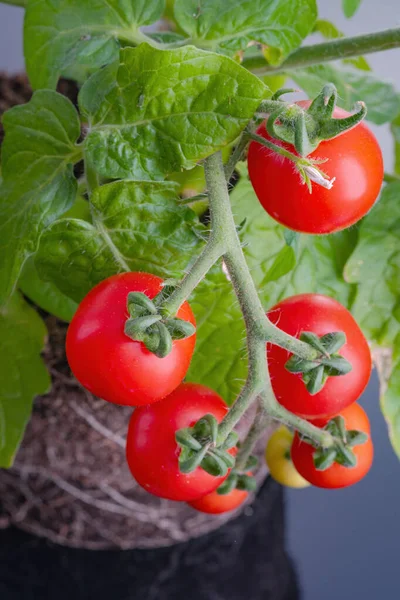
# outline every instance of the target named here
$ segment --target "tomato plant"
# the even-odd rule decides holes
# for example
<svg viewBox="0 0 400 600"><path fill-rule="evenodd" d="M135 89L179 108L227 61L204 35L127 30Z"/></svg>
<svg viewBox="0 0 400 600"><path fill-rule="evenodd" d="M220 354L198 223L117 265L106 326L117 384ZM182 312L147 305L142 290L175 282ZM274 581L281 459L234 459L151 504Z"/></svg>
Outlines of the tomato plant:
<svg viewBox="0 0 400 600"><path fill-rule="evenodd" d="M181 340L174 341L172 351L164 358L159 358L147 349L142 342L130 339L124 332L124 325L128 317L127 298L129 292L141 292L153 299L162 289L162 280L156 276L144 273L125 273L112 276L103 281L93 288L81 302L69 326L66 344L67 357L71 368L77 379L90 391L103 399L113 403L137 406L154 402L168 395L181 383L187 371L195 344L195 335ZM176 316L195 324L194 316L188 304L184 303Z"/></svg>
<svg viewBox="0 0 400 600"><path fill-rule="evenodd" d="M320 336L335 331L343 331L347 339L338 352L351 363L352 369L349 373L336 377L329 377L322 390L314 395L310 394L303 383L301 375L289 372L285 367L290 354L285 350L276 346L268 346L268 362L273 388L278 401L290 411L308 418L315 418L321 416L330 416L338 413L344 408L357 400L367 385L371 371L371 355L368 344L359 327L349 311L334 299L317 294L303 294L288 298L279 303L269 311L268 316L280 329L294 336L299 336L302 332L311 331Z"/></svg>
<svg viewBox="0 0 400 600"><path fill-rule="evenodd" d="M290 452L293 440L293 433L289 431L286 427L282 425L271 435L266 448L265 457L270 474L272 478L282 485L293 488L303 488L310 485L299 473L294 466L290 456Z"/></svg>
<svg viewBox="0 0 400 600"><path fill-rule="evenodd" d="M179 468L179 447L175 438L176 431L194 425L198 419L207 414L213 414L219 423L226 414L228 409L219 395L204 386L184 383L180 385L176 390L161 402L137 408L133 413L129 426L126 451L128 464L133 476L140 485L149 492L159 497L182 501L190 501L210 493L220 485L225 478L212 476L200 467L189 473L182 473Z"/></svg>
<svg viewBox="0 0 400 600"><path fill-rule="evenodd" d="M24 40L27 73L34 92L28 103L8 109L2 117L4 132L1 155L0 210L0 356L2 389L0 393L0 466L11 466L36 396L48 390L49 375L41 356L46 333L40 310L70 322L66 347L70 366L77 379L94 394L113 403L137 406L129 427L127 455L132 473L142 486L161 497L190 501L214 492L221 481L235 484L223 502L253 490L256 481L244 475L254 468L252 450L270 417L287 425L315 446L318 460L354 472L353 441L358 439L354 452L365 452L361 434L347 435L336 416L322 428L308 419L335 415L360 398L371 372L370 344L377 354L390 355L391 374L385 369L382 406L389 423L394 447L400 453L398 420L400 328L398 310L400 222L399 95L391 84L377 79L360 53L400 46L398 29L347 39L319 18L314 0L284 0L253 4L234 1L203 0L199 12L186 0L146 2L105 1L39 0L25 3ZM380 149L365 119L377 125L390 124L396 143L395 168L384 176ZM275 471L273 462L288 441L274 436L266 454L277 479L300 483L286 458ZM253 402L258 404L257 414L236 455L236 426ZM61 77L74 78L79 91L73 102L56 90ZM289 102L285 82L289 76L311 100ZM308 44L309 34L335 36L339 39ZM295 235L300 232L336 235Z"/></svg>
<svg viewBox="0 0 400 600"><path fill-rule="evenodd" d="M332 233L351 226L368 213L378 197L383 179L383 159L379 145L373 133L362 121L352 129L333 139L323 141L309 157L327 159L320 167L329 178L335 178L333 188L329 189L313 185L312 194L302 182L290 161L266 149L255 141L250 144L248 162L250 178L260 202L269 215L283 225L296 231L314 234ZM349 113L336 107L334 114L335 119L345 118ZM256 132L261 136L271 140L263 123ZM309 103L298 102L299 106L309 106ZM293 146L286 144L287 149L294 151Z"/></svg>
<svg viewBox="0 0 400 600"><path fill-rule="evenodd" d="M373 445L370 436L370 424L367 415L360 405L354 404L339 412L345 421L346 429L351 430L357 430L365 433L369 436L367 441L354 447L354 452L357 461L355 467L346 467L336 462L331 466L325 470L319 470L315 467L313 457L315 450L311 445L306 442L301 440L296 432L291 449L291 455L294 465L300 474L310 483L315 486L323 488L340 488L352 485L360 480L367 474L371 467L373 459ZM327 423L323 419L315 422L318 427L322 427Z"/></svg>

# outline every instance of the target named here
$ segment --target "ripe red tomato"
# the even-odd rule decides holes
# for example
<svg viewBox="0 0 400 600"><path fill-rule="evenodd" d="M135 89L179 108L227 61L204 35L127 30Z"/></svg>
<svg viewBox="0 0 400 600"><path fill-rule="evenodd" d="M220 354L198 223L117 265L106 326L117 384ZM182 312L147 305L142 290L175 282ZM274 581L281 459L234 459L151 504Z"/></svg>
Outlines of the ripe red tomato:
<svg viewBox="0 0 400 600"><path fill-rule="evenodd" d="M295 231L314 234L330 233L344 229L357 222L370 210L379 194L383 179L383 159L379 145L374 135L363 121L356 126L333 139L321 142L317 149L310 154L309 158L329 159L319 167L330 178L336 177L333 187L329 190L312 183L312 194L302 182L291 161L273 152L254 141L250 144L248 156L249 175L258 199L268 214L278 222ZM287 149L296 154L294 147L277 140L270 138L263 123L258 129L257 134ZM336 107L334 114L334 118L345 118L349 113ZM310 100L296 103L304 107L309 106Z"/></svg>
<svg viewBox="0 0 400 600"><path fill-rule="evenodd" d="M180 473L178 461L180 450L175 438L176 431L193 425L206 414L213 414L219 423L229 410L217 392L199 384L183 383L161 402L138 408L134 411L129 426L126 451L128 464L133 476L140 485L149 492L159 497L181 501L190 501L212 492L224 481L226 477L214 477L199 467L189 474ZM230 451L233 455L235 450Z"/></svg>
<svg viewBox="0 0 400 600"><path fill-rule="evenodd" d="M137 406L154 402L168 395L181 383L188 369L195 345L195 334L188 338L173 342L173 348L170 354L164 358L159 358L146 349L143 343L131 340L124 332L124 326L129 315L127 309L127 296L130 291L144 292L149 298L154 298L161 290L162 279L146 273L129 272L112 276L95 286L82 301L69 326L66 343L67 358L72 371L81 384L94 394L110 402L120 404ZM178 317L195 324L195 319L189 305L185 302L177 313Z"/></svg>
<svg viewBox="0 0 400 600"><path fill-rule="evenodd" d="M216 490L200 498L188 503L197 511L209 514L220 514L232 511L239 507L245 501L248 496L248 492L244 490L234 489L227 494L219 494ZM251 473L247 474L251 476Z"/></svg>
<svg viewBox="0 0 400 600"><path fill-rule="evenodd" d="M310 483L315 486L323 488L338 488L350 486L363 478L367 473L372 465L373 457L373 446L370 436L367 442L357 445L352 448L357 458L357 465L351 468L335 463L330 467L324 471L320 471L315 468L313 461L313 454L315 450L311 445L301 440L296 432L291 450L291 456L294 464L298 472ZM339 413L345 419L346 429L351 430L358 430L370 435L370 425L369 420L365 412L359 405L355 403ZM316 424L321 428L328 422L320 419Z"/></svg>
<svg viewBox="0 0 400 600"><path fill-rule="evenodd" d="M346 335L347 341L338 352L351 363L352 369L347 375L329 377L321 391L314 395L309 393L300 375L291 373L285 369L285 365L291 354L286 350L271 344L267 344L268 362L272 384L277 400L290 411L306 418L315 418L334 415L357 400L367 385L371 373L372 363L370 350L367 342L358 325L348 310L335 300L329 297L317 294L301 294L286 299L276 305L267 313L270 320L282 330L298 338L303 331L313 332L319 336L332 332L343 331Z"/></svg>

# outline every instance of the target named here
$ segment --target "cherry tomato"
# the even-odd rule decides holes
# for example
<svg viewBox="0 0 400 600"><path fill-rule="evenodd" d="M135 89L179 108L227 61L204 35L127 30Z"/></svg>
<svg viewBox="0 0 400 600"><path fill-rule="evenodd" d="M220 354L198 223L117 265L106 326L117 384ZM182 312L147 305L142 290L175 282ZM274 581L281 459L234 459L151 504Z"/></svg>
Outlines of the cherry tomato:
<svg viewBox="0 0 400 600"><path fill-rule="evenodd" d="M269 319L282 330L291 335L297 337L304 331L313 332L319 336L332 332L344 331L347 342L337 351L351 363L353 369L346 375L329 377L321 391L313 396L308 392L300 374L293 374L285 369L285 364L291 355L288 351L271 344L267 344L268 362L272 384L277 400L290 411L306 418L315 418L334 415L358 399L368 383L372 366L371 353L367 342L356 322L348 310L335 300L329 297L317 294L301 294L286 299L274 306L268 313Z"/></svg>
<svg viewBox="0 0 400 600"><path fill-rule="evenodd" d="M273 479L282 485L289 487L298 489L306 487L310 485L296 470L291 459L290 451L294 436L292 432L282 425L273 433L269 440L266 448L265 459L271 475Z"/></svg>
<svg viewBox="0 0 400 600"><path fill-rule="evenodd" d="M191 427L204 415L213 414L219 423L229 410L217 392L199 384L183 383L161 402L136 409L130 421L127 440L127 459L132 475L141 486L149 492L159 497L181 501L191 501L212 492L224 481L226 477L214 477L200 467L188 474L180 473L178 461L180 450L175 438L176 431L182 428ZM235 454L235 448L230 453Z"/></svg>
<svg viewBox="0 0 400 600"><path fill-rule="evenodd" d="M313 454L315 450L311 445L301 440L296 432L292 445L291 454L294 465L300 474L313 485L322 488L340 488L349 486L361 480L367 473L372 465L373 457L373 446L370 436L367 442L357 445L352 448L357 458L357 465L351 468L335 463L330 467L324 471L320 471L315 468L313 460ZM345 419L346 429L351 430L358 430L370 435L370 426L368 418L364 410L356 402L339 413ZM319 420L314 423L321 428L326 424L327 420Z"/></svg>
<svg viewBox="0 0 400 600"><path fill-rule="evenodd" d="M310 154L308 158L329 159L319 167L330 178L336 177L333 187L329 190L313 182L311 194L302 182L291 161L273 152L254 141L250 144L248 156L249 175L258 199L268 214L278 222L295 231L313 234L331 233L346 228L360 220L372 207L379 194L383 179L383 159L379 145L374 135L363 121L356 126L333 139L321 142L316 150ZM296 154L294 147L269 137L264 123L258 129L257 134L287 149ZM334 118L345 118L349 113L336 107L334 114ZM306 108L311 101L297 102Z"/></svg>
<svg viewBox="0 0 400 600"><path fill-rule="evenodd" d="M137 406L154 402L168 395L181 383L188 369L195 345L195 334L188 338L173 342L173 348L170 354L164 358L159 358L146 349L143 343L134 341L124 334L124 326L128 316L127 305L127 296L130 291L144 292L149 298L155 297L162 289L162 279L146 273L129 272L112 276L95 286L81 302L69 326L66 343L67 358L72 371L81 384L94 394L112 403ZM177 313L178 317L195 324L194 316L189 305L185 302Z"/></svg>
<svg viewBox="0 0 400 600"><path fill-rule="evenodd" d="M234 510L244 503L248 496L248 491L236 489L234 489L227 494L219 494L216 490L200 498L188 503L197 511L209 514L220 514ZM248 475L252 475L249 471Z"/></svg>

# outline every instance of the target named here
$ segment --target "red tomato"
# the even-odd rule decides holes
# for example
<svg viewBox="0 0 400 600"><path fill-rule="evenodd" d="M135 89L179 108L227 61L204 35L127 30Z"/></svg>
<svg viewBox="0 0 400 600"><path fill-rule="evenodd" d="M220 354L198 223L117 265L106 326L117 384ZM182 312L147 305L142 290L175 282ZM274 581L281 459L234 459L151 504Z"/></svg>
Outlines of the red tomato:
<svg viewBox="0 0 400 600"><path fill-rule="evenodd" d="M373 457L373 446L370 436L367 442L354 446L353 450L357 458L357 466L349 468L336 463L324 471L320 471L315 468L313 461L313 454L315 450L311 445L301 440L296 432L291 450L291 456L294 464L298 472L310 483L315 486L323 488L338 488L350 486L363 478L367 473L372 465ZM351 430L358 430L370 435L370 425L369 420L364 410L357 404L353 404L339 413L345 419L346 429ZM318 423L321 428L326 424L326 420Z"/></svg>
<svg viewBox="0 0 400 600"><path fill-rule="evenodd" d="M151 403L161 399L169 394L181 383L188 369L195 345L195 334L188 338L173 342L173 348L170 354L164 358L159 358L146 349L143 343L131 340L124 332L125 323L129 315L127 309L127 296L130 291L144 292L150 298L154 298L161 289L162 279L146 273L129 272L112 276L95 286L82 301L69 326L66 343L67 358L72 371L81 384L94 394L110 402L127 405L141 405ZM178 317L195 324L195 319L189 305L185 302L177 313Z"/></svg>
<svg viewBox="0 0 400 600"><path fill-rule="evenodd" d="M312 194L302 182L291 161L273 152L254 141L250 144L248 156L249 175L259 201L270 216L283 225L296 231L314 234L330 233L344 229L357 222L370 210L379 194L383 179L383 159L379 145L374 135L363 121L356 126L333 139L321 142L317 149L310 154L309 158L329 159L319 167L330 178L336 177L333 187L329 190L312 183ZM293 146L270 138L263 123L258 129L257 134L297 154ZM349 113L336 107L334 114L334 118L345 118ZM296 103L304 107L309 106L310 100Z"/></svg>
<svg viewBox="0 0 400 600"><path fill-rule="evenodd" d="M134 411L129 426L127 441L127 461L133 476L140 485L149 492L159 497L181 501L190 501L212 492L224 481L226 477L214 477L199 467L189 474L180 473L178 461L180 450L175 438L176 431L182 428L191 427L206 414L213 414L219 423L228 411L226 404L216 392L201 385L186 383L181 385L160 403L138 408ZM234 455L234 448L230 451Z"/></svg>
<svg viewBox="0 0 400 600"><path fill-rule="evenodd" d="M233 489L232 491L227 494L219 494L216 490L200 498L189 503L193 508L200 512L211 514L219 514L232 511L239 507L245 501L248 496L248 492L244 490ZM251 476L251 473L247 474Z"/></svg>
<svg viewBox="0 0 400 600"><path fill-rule="evenodd" d="M274 306L267 314L271 322L290 335L297 337L304 331L313 332L319 336L332 332L341 331L345 333L347 341L338 352L351 363L352 369L347 375L329 377L321 391L313 396L308 392L300 374L293 374L285 369L285 365L291 354L286 350L271 344L267 344L268 362L272 384L277 400L290 411L306 418L315 418L334 415L357 400L368 383L372 366L371 353L367 342L358 325L348 310L335 300L329 297L317 294L301 294L286 299Z"/></svg>

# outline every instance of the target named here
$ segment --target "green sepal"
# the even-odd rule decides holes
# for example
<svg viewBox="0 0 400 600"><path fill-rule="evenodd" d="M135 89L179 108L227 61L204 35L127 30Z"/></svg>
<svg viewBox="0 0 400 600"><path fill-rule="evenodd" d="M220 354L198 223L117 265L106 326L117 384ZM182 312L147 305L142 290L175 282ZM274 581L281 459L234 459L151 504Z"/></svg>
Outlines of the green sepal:
<svg viewBox="0 0 400 600"><path fill-rule="evenodd" d="M216 492L221 495L225 495L230 493L231 492L236 488L238 480L238 475L235 473L230 473L229 475L221 485L217 488Z"/></svg>
<svg viewBox="0 0 400 600"><path fill-rule="evenodd" d="M159 339L159 343L156 349L153 350L153 353L159 358L164 358L171 352L173 343L171 335L166 326L162 322L157 322L156 325L158 329Z"/></svg>
<svg viewBox="0 0 400 600"><path fill-rule="evenodd" d="M330 355L336 353L346 342L346 336L344 332L338 331L340 332L334 332L326 334L319 339L326 352Z"/></svg>
<svg viewBox="0 0 400 600"><path fill-rule="evenodd" d="M144 341L146 335L146 331L154 324L161 320L161 315L153 314L129 319L125 322L124 333L134 341Z"/></svg>
<svg viewBox="0 0 400 600"><path fill-rule="evenodd" d="M199 451L195 451L191 450L184 446L181 451L179 458L179 468L181 472L186 474L192 472L201 465L208 451L208 445L204 445Z"/></svg>
<svg viewBox="0 0 400 600"><path fill-rule="evenodd" d="M164 323L170 333L173 340L179 340L187 338L193 335L197 331L194 325L188 321L182 319L176 318L171 318L164 321Z"/></svg>
<svg viewBox="0 0 400 600"><path fill-rule="evenodd" d="M225 441L220 447L221 449L228 450L236 446L238 446L239 436L236 431L231 431Z"/></svg>
<svg viewBox="0 0 400 600"><path fill-rule="evenodd" d="M321 364L325 366L325 371L328 376L337 376L344 375L348 373L352 370L352 366L350 362L342 356L338 355L334 355L327 359L321 359Z"/></svg>
<svg viewBox="0 0 400 600"><path fill-rule="evenodd" d="M129 313L131 317L139 317L143 316L147 314L157 314L157 310L152 300L144 294L140 292L129 292L127 299L127 308Z"/></svg>
<svg viewBox="0 0 400 600"><path fill-rule="evenodd" d="M225 460L218 454L213 451L209 451L205 456L201 462L201 467L208 473L216 477L221 477L225 476L228 472L229 468Z"/></svg>
<svg viewBox="0 0 400 600"><path fill-rule="evenodd" d="M303 375L303 380L309 393L312 395L314 395L321 391L323 387L327 377L325 376L324 369L324 365L319 365L319 366L310 371Z"/></svg>
<svg viewBox="0 0 400 600"><path fill-rule="evenodd" d="M247 460L247 461L243 470L246 471L252 471L258 467L259 461L257 457L251 454Z"/></svg>
<svg viewBox="0 0 400 600"><path fill-rule="evenodd" d="M360 431L354 430L349 430L351 431L347 431L347 445L351 447L353 447L357 445L366 443L368 441L369 437L366 433Z"/></svg>
<svg viewBox="0 0 400 600"><path fill-rule="evenodd" d="M353 451L347 446L343 443L337 443L337 450L336 459L335 459L337 463L350 468L357 466L357 458Z"/></svg>
<svg viewBox="0 0 400 600"><path fill-rule="evenodd" d="M292 373L297 374L302 373L306 373L320 366L320 362L303 359L295 355L292 355L285 365L286 370Z"/></svg>
<svg viewBox="0 0 400 600"><path fill-rule="evenodd" d="M184 446L192 450L197 451L201 450L202 446L200 442L192 435L192 428L184 428L176 431L175 436L176 441L180 446Z"/></svg>
<svg viewBox="0 0 400 600"><path fill-rule="evenodd" d="M255 478L252 476L245 474L241 474L243 475L239 475L236 487L238 490L242 490L246 491L251 492L255 491L257 487L257 483Z"/></svg>
<svg viewBox="0 0 400 600"><path fill-rule="evenodd" d="M335 448L333 447L326 449L319 449L314 452L313 457L314 465L317 470L322 471L326 470L332 466L335 462L337 453Z"/></svg>
<svg viewBox="0 0 400 600"><path fill-rule="evenodd" d="M217 439L218 431L218 422L215 417L211 414L206 414L200 419L196 423L193 428L193 432L195 436L199 439L209 440L211 443L215 444Z"/></svg>
<svg viewBox="0 0 400 600"><path fill-rule="evenodd" d="M328 357L330 356L326 349L320 337L314 333L305 331L307 332L302 332L300 336L300 340L307 343L320 353Z"/></svg>

